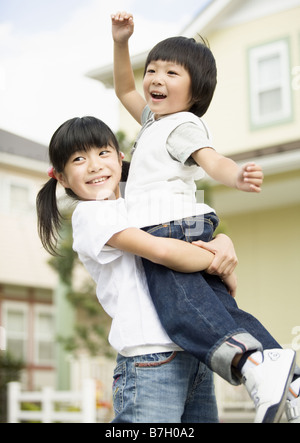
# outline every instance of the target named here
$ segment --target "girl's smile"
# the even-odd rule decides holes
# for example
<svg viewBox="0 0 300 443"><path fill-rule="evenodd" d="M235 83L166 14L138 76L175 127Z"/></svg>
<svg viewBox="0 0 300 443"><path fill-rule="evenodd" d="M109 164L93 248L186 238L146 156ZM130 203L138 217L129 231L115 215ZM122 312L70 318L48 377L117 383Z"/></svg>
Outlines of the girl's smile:
<svg viewBox="0 0 300 443"><path fill-rule="evenodd" d="M108 180L109 177L101 177L94 179L87 183L87 184L96 185L100 183L104 183L104 181Z"/></svg>
<svg viewBox="0 0 300 443"><path fill-rule="evenodd" d="M120 197L119 188L119 183L121 176L122 165L121 154L118 153L115 148L108 145L100 148L92 148L87 151L79 151L74 153L70 158L65 167L64 172L58 175L58 179L65 188L70 188L81 200L102 200Z"/></svg>

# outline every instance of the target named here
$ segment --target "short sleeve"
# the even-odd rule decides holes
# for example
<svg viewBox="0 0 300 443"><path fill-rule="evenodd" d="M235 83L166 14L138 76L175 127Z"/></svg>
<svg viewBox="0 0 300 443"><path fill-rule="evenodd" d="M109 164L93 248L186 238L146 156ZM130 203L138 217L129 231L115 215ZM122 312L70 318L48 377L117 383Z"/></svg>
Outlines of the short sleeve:
<svg viewBox="0 0 300 443"><path fill-rule="evenodd" d="M153 114L149 106L147 105L146 105L142 113L141 122L142 126L143 125L153 116Z"/></svg>
<svg viewBox="0 0 300 443"><path fill-rule="evenodd" d="M131 226L128 220L124 199L121 199L113 201L101 201L85 202L79 203L75 210L72 218L73 236L73 249L82 257L88 258L103 264L111 262L121 256L123 252L106 244L113 235Z"/></svg>
<svg viewBox="0 0 300 443"><path fill-rule="evenodd" d="M208 130L202 121L200 126L192 122L184 123L180 125L172 132L168 138L167 143L167 149L169 153L173 158L187 166L196 165L195 161L192 159L191 155L198 150L202 149L207 147L212 148L212 142Z"/></svg>

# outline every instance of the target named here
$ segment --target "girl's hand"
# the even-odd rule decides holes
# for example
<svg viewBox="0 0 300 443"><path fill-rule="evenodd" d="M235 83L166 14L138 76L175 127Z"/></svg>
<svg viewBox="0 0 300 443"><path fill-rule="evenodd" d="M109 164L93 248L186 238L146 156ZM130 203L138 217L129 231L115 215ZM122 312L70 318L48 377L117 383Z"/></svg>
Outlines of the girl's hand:
<svg viewBox="0 0 300 443"><path fill-rule="evenodd" d="M235 298L237 289L237 278L235 273L230 274L227 278L223 279L223 281L227 288L230 295L234 298Z"/></svg>
<svg viewBox="0 0 300 443"><path fill-rule="evenodd" d="M223 280L231 275L236 268L238 261L234 246L230 238L226 235L221 233L216 236L213 240L209 242L199 241L193 242L193 244L209 251L214 254L214 258L210 266L206 271L207 273L220 276Z"/></svg>
<svg viewBox="0 0 300 443"><path fill-rule="evenodd" d="M134 25L133 18L132 14L128 13L124 11L125 12L118 12L111 16L112 24L112 33L113 39L115 43L124 43L128 41L134 31Z"/></svg>
<svg viewBox="0 0 300 443"><path fill-rule="evenodd" d="M261 192L261 186L263 182L264 174L263 176L262 168L254 163L247 163L241 167L239 172L237 178L236 186L239 190L247 192L254 192L258 193Z"/></svg>

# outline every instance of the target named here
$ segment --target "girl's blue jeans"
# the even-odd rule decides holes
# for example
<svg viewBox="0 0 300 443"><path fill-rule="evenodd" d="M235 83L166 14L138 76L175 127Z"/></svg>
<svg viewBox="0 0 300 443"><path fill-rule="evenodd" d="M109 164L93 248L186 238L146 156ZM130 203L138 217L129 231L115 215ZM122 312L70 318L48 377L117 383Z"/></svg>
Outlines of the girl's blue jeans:
<svg viewBox="0 0 300 443"><path fill-rule="evenodd" d="M250 351L279 348L280 346L258 320L251 315L239 309L235 301L228 292L225 286L219 277L200 272L188 274L176 272L147 260L143 260L144 267L151 296L161 322L172 341L204 363L211 369L232 384L240 384L240 377L232 367L232 361L235 355ZM143 229L155 236L175 238L189 242L200 240L208 242L213 238L213 234L218 222L218 217L214 213L203 216L198 216Z"/></svg>
<svg viewBox="0 0 300 443"><path fill-rule="evenodd" d="M191 355L185 352L170 352L164 353L144 355L135 357L124 357L118 355L116 368L114 373L113 394L113 399L115 414L115 418L111 423L218 423L218 415L213 382L213 374L206 366Z"/></svg>

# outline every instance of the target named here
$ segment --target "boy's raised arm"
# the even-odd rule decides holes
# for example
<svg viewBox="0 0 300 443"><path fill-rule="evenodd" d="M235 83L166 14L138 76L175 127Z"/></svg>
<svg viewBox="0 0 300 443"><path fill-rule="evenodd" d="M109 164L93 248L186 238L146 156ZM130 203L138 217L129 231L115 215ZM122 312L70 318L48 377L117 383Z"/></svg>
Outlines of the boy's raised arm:
<svg viewBox="0 0 300 443"><path fill-rule="evenodd" d="M139 123L141 123L141 115L146 103L145 99L140 95L136 89L134 76L131 64L130 58L128 41L134 30L134 24L132 15L125 12L119 12L111 16L112 22L112 34L114 42L114 86L117 97L128 111L135 119Z"/></svg>

